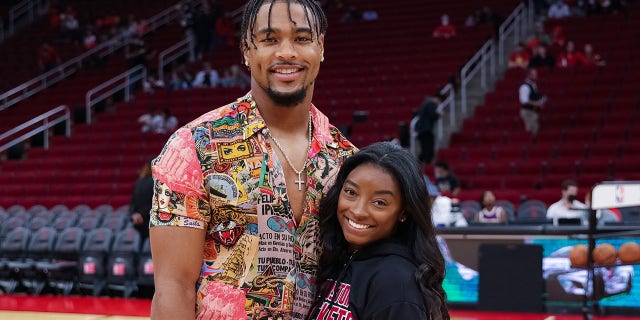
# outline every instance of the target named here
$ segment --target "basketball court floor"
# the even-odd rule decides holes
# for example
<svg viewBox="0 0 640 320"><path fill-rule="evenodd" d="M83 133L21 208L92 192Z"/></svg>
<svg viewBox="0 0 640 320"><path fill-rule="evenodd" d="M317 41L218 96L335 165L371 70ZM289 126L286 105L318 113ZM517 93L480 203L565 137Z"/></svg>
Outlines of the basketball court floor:
<svg viewBox="0 0 640 320"><path fill-rule="evenodd" d="M90 297L54 296L0 295L0 319L5 320L138 320L149 319L149 313L151 301L147 299L129 299L100 297L96 298ZM452 320L582 320L582 315L561 315L539 314L505 313L451 310ZM640 314L636 317L628 316L597 316L592 319L607 320L625 320L640 319Z"/></svg>

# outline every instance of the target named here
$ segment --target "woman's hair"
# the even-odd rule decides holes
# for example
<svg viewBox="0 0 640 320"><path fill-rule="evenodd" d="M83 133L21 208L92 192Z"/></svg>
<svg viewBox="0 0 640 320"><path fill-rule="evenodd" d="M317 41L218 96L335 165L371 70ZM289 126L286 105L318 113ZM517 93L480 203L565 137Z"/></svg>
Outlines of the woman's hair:
<svg viewBox="0 0 640 320"><path fill-rule="evenodd" d="M431 314L429 319L449 319L448 310L446 304L446 295L442 286L445 270L445 262L437 243L435 230L432 223L430 201L417 160L410 153L394 143L388 142L379 142L366 147L345 160L339 171L335 183L321 201L320 212L321 243L324 251L320 260L320 270L318 276L319 290L323 283L338 272L340 267L339 262L349 250L349 245L345 239L338 220L337 213L338 200L344 183L348 175L357 167L364 164L374 164L392 176L398 185L402 199L403 209L407 220L398 224L394 233L389 236L407 246L412 253L418 266L415 275L416 280L423 295Z"/></svg>

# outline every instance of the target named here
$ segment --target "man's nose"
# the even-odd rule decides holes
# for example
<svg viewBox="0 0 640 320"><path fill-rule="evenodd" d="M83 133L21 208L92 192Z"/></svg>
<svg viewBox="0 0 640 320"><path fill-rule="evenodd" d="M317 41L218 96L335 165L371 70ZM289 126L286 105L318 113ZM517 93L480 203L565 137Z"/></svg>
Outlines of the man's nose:
<svg viewBox="0 0 640 320"><path fill-rule="evenodd" d="M283 40L279 46L277 54L278 58L285 60L291 60L296 58L297 54L292 41L288 40Z"/></svg>

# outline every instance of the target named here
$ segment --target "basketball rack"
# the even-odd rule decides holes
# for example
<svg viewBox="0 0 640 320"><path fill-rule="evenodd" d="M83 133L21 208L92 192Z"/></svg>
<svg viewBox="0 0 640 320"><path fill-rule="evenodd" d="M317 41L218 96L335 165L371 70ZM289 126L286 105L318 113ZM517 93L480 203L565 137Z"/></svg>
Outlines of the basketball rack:
<svg viewBox="0 0 640 320"><path fill-rule="evenodd" d="M574 236L575 239L586 239L588 243L587 266L587 286L590 286L590 293L585 286L585 293L582 306L582 312L584 320L591 320L596 313L603 313L599 305L599 300L602 298L596 296L595 269L605 267L614 267L626 265L634 265L639 263L628 264L595 265L592 254L595 247L595 243L597 239L624 237L640 237L640 230L621 231L615 232L598 233L596 213L598 209L619 208L636 206L640 206L640 181L607 181L595 185L591 191L591 206L589 209L588 233Z"/></svg>

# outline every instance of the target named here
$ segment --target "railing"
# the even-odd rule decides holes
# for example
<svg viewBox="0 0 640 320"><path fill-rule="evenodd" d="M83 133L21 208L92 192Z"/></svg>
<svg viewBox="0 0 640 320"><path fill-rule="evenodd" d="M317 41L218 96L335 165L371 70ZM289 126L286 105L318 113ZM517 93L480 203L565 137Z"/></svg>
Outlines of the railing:
<svg viewBox="0 0 640 320"><path fill-rule="evenodd" d="M92 116L93 106L105 100L120 90L124 90L124 101L131 101L131 96L132 86L136 84L139 80L141 82L145 80L147 76L147 72L143 65L139 65L95 87L87 92L85 97L86 119L86 124L91 124L92 120Z"/></svg>
<svg viewBox="0 0 640 320"><path fill-rule="evenodd" d="M499 47L499 62L502 67L505 62L505 42L511 37L514 45L515 45L524 40L526 35L533 25L534 14L535 10L533 6L533 1L529 0L527 6L523 3L519 4L509 17L506 18L504 22L500 25L499 30L500 37L498 45Z"/></svg>
<svg viewBox="0 0 640 320"><path fill-rule="evenodd" d="M0 43L13 34L20 28L26 26L40 16L46 13L49 5L49 0L25 0L18 3L11 8L8 14L8 18L6 30L0 33Z"/></svg>
<svg viewBox="0 0 640 320"><path fill-rule="evenodd" d="M467 86L474 78L476 74L480 71L480 76L481 86L484 90L486 87L486 81L487 71L491 72L492 76L495 76L496 69L495 58L495 41L490 38L482 47L465 65L461 70L460 79L461 110L464 116L467 114Z"/></svg>
<svg viewBox="0 0 640 320"><path fill-rule="evenodd" d="M62 122L66 122L66 131L65 133L67 137L71 137L71 117L69 108L65 105L61 105L26 122L0 135L0 142L10 138L15 135L36 125L38 126L23 134L0 146L0 153L19 143L24 141L41 132L44 132L44 149L49 149L49 129Z"/></svg>
<svg viewBox="0 0 640 320"><path fill-rule="evenodd" d="M166 49L159 54L158 71L158 78L160 81L164 81L164 67L170 63L176 60L181 56L188 53L189 53L191 57L194 53L194 48L189 38L185 38L172 46Z"/></svg>
<svg viewBox="0 0 640 320"><path fill-rule="evenodd" d="M438 109L444 115L447 110L449 114L449 128L454 128L456 119L455 100L455 91L453 86L450 83L440 90L440 94L447 97L447 98L442 101L438 107ZM444 141L444 117L441 117L438 123L437 131L438 139L438 145L442 145Z"/></svg>
<svg viewBox="0 0 640 320"><path fill-rule="evenodd" d="M59 66L28 81L0 95L0 111L5 109L37 93L66 78L77 71L82 65L85 60L94 55L98 55L101 57L108 55L121 48L126 44L127 36L120 34L109 40L64 63ZM178 17L181 13L179 6L171 6L145 21L148 27L144 31L143 35L156 30L160 27Z"/></svg>

